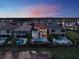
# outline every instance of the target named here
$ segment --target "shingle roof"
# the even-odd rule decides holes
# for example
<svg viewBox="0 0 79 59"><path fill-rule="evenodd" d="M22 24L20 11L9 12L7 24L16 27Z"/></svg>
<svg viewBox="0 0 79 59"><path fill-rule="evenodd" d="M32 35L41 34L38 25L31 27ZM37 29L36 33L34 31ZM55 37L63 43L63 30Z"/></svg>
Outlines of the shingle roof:
<svg viewBox="0 0 79 59"><path fill-rule="evenodd" d="M13 30L17 27L19 27L17 25L7 24L3 25L0 25L0 30Z"/></svg>
<svg viewBox="0 0 79 59"><path fill-rule="evenodd" d="M49 24L48 26L48 30L49 28L52 29L56 29L54 30L58 29L62 30L63 28L63 27L56 24Z"/></svg>
<svg viewBox="0 0 79 59"><path fill-rule="evenodd" d="M24 24L26 25L22 25L15 29L15 31L30 31L32 27L31 25L28 25Z"/></svg>

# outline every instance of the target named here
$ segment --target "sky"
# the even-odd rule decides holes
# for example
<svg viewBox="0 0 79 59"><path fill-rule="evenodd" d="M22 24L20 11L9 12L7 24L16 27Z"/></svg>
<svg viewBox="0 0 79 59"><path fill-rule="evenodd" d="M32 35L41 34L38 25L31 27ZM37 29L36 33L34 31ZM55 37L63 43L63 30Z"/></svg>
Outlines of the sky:
<svg viewBox="0 0 79 59"><path fill-rule="evenodd" d="M0 17L79 17L79 0L0 0Z"/></svg>

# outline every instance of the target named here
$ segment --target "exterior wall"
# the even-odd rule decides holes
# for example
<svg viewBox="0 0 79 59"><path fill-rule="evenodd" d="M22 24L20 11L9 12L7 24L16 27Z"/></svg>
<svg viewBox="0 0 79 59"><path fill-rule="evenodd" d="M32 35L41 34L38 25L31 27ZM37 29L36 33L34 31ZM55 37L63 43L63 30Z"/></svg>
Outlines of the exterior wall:
<svg viewBox="0 0 79 59"><path fill-rule="evenodd" d="M61 34L59 35L64 34L66 33L61 31L63 30L57 29L56 30L52 32L51 28L50 30L49 28L49 32L50 36L52 34Z"/></svg>
<svg viewBox="0 0 79 59"><path fill-rule="evenodd" d="M12 34L10 30L8 34L7 31L3 30L1 30L0 33L0 35L11 35Z"/></svg>
<svg viewBox="0 0 79 59"><path fill-rule="evenodd" d="M40 34L39 32L40 36L41 37L43 37L47 38L47 29L40 29Z"/></svg>
<svg viewBox="0 0 79 59"><path fill-rule="evenodd" d="M26 30L25 32L21 31L15 31L14 34L14 36L20 38L20 37L25 36L27 35L27 34ZM19 37L18 37L18 36L19 36Z"/></svg>
<svg viewBox="0 0 79 59"><path fill-rule="evenodd" d="M39 37L38 34L40 32L32 30L32 37L34 38L38 38Z"/></svg>

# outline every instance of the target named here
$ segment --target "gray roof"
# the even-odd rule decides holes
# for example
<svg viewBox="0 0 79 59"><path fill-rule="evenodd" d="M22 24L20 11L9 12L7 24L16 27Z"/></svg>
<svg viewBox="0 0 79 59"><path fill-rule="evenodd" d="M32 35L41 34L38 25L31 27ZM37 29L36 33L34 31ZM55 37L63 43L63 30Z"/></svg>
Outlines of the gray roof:
<svg viewBox="0 0 79 59"><path fill-rule="evenodd" d="M15 31L30 31L32 27L33 26L29 25L25 24L26 25L22 25L16 28Z"/></svg>
<svg viewBox="0 0 79 59"><path fill-rule="evenodd" d="M7 24L3 25L0 25L0 31L3 30L11 30L11 31L15 29L17 27L19 27L17 25Z"/></svg>
<svg viewBox="0 0 79 59"><path fill-rule="evenodd" d="M60 30L65 29L63 27L56 24L49 24L48 27L48 29L55 29L53 30L60 29Z"/></svg>

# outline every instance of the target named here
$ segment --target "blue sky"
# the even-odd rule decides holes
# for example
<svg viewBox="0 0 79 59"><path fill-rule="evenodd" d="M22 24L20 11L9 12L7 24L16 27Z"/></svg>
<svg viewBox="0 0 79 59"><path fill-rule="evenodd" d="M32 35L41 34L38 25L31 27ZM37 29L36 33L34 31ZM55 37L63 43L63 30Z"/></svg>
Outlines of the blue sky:
<svg viewBox="0 0 79 59"><path fill-rule="evenodd" d="M0 17L79 17L79 0L0 0Z"/></svg>

